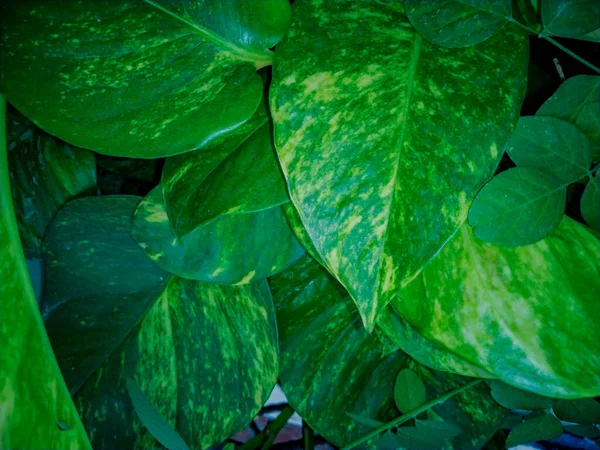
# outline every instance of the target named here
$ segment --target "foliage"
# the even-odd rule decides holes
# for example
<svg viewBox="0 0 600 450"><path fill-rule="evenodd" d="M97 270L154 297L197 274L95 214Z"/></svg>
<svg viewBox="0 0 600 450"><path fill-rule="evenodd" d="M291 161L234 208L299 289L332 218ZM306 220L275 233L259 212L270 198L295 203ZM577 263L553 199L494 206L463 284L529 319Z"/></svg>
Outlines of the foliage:
<svg viewBox="0 0 600 450"><path fill-rule="evenodd" d="M236 434L257 414L279 379L291 406L243 448L267 448L295 409L307 423L306 447L313 446L312 430L341 448L470 449L556 439L564 432L595 439L600 436L600 296L600 69L568 48L574 42L600 43L600 2L588 0L403 0L295 0L195 1L53 2L29 0L0 3L0 87L2 106L0 142L0 309L1 315L0 432L2 448L212 448ZM528 70L529 40L540 38L580 63L559 86L535 104L532 94L542 88L526 77L543 69ZM27 276L25 257L43 266L43 292L38 306ZM107 183L106 176L140 182L134 189ZM525 101L533 115L519 117Z"/></svg>

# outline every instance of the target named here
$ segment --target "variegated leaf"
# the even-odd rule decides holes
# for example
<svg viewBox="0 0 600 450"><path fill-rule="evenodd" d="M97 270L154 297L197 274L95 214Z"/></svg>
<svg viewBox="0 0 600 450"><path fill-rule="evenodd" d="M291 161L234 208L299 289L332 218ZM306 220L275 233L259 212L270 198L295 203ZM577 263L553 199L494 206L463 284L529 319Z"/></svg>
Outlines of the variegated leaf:
<svg viewBox="0 0 600 450"><path fill-rule="evenodd" d="M547 397L576 398L600 395L600 330L596 324L600 313L600 242L588 229L565 216L558 228L544 239L534 244L516 248L500 247L485 243L476 238L467 223L426 267L420 275L401 292L401 296L392 303L395 310L422 335L467 360L487 370L506 383Z"/></svg>
<svg viewBox="0 0 600 450"><path fill-rule="evenodd" d="M528 44L524 35L512 28L476 46L465 49L444 49L423 40L405 18L403 2L376 2L368 0L349 0L330 3L312 0L297 3L294 23L278 48L270 99L275 128L275 142L292 199L319 255L356 301L366 329L373 329L378 312L411 280L465 220L470 202L485 180L490 177L516 122L525 89Z"/></svg>
<svg viewBox="0 0 600 450"><path fill-rule="evenodd" d="M230 1L201 0L185 1L150 0L138 1L72 1L65 3L30 0L21 2L2 3L0 10L0 27L2 31L0 88L11 103L45 130L75 145L113 155L145 158L172 155L200 148L238 127L251 117L262 99L262 82L255 69L271 64L272 54L268 49L275 46L290 24L291 12L288 0L258 0Z"/></svg>

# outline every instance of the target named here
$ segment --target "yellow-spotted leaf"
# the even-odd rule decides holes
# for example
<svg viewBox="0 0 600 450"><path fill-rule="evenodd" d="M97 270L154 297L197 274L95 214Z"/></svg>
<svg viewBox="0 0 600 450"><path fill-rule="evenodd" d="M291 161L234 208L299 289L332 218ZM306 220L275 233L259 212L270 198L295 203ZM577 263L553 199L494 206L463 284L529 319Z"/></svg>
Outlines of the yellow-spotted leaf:
<svg viewBox="0 0 600 450"><path fill-rule="evenodd" d="M281 207L277 206L260 211L243 214L226 215L198 227L180 239L176 237L171 228L163 199L162 188L158 186L141 201L135 212L132 225L132 234L148 257L165 270L187 279L226 284L242 284L272 275L286 268L300 257L304 252L289 226Z"/></svg>
<svg viewBox="0 0 600 450"><path fill-rule="evenodd" d="M319 256L356 302L366 328L372 331L377 315L401 287L412 280L466 218L471 200L493 171L516 122L525 89L527 61L527 42L524 34L511 28L471 48L449 49L430 44L415 31L404 14L404 2L359 0L330 2L307 0L295 5L294 22L277 49L270 100L275 129L275 143L292 200Z"/></svg>
<svg viewBox="0 0 600 450"><path fill-rule="evenodd" d="M269 49L278 43L291 22L291 10L288 0L255 0L233 1L196 0L188 1L147 0L141 1L72 1L64 3L30 0L21 2L3 2L0 8L0 28L3 34L0 49L0 88L12 104L46 131L72 144L110 155L150 158L177 154L200 148L239 127L253 115L262 97L262 81L256 69L271 64L273 54Z"/></svg>
<svg viewBox="0 0 600 450"><path fill-rule="evenodd" d="M600 241L585 227L565 216L559 227L544 239L534 244L516 248L500 247L485 243L476 238L467 223L426 267L419 276L402 291L400 297L392 302L394 309L423 336L488 371L507 384L548 397L576 398L600 395L600 330L597 326L597 319L600 315Z"/></svg>
<svg viewBox="0 0 600 450"><path fill-rule="evenodd" d="M4 449L92 449L61 374L46 334L29 278L17 226L11 194L6 143L6 101L0 94L0 218L0 354L0 447Z"/></svg>

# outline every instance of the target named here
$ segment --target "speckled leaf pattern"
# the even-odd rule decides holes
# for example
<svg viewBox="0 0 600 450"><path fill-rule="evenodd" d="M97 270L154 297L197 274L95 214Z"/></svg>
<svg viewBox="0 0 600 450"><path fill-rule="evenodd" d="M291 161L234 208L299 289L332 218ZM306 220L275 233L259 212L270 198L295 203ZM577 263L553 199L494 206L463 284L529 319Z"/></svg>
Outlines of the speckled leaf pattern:
<svg viewBox="0 0 600 450"><path fill-rule="evenodd" d="M163 290L169 275L147 258L130 234L131 217L141 197L129 196L102 196L82 198L72 201L62 208L49 226L44 241L45 294L42 308L45 324L57 358L71 392L76 392L88 378L122 342L136 326Z"/></svg>
<svg viewBox="0 0 600 450"><path fill-rule="evenodd" d="M26 258L41 259L41 243L46 227L60 207L69 200L79 195L94 195L96 191L96 162L92 152L71 146L45 133L16 111L12 109L8 110L7 128L7 143L12 193L19 230Z"/></svg>
<svg viewBox="0 0 600 450"><path fill-rule="evenodd" d="M342 446L372 430L370 426L362 424L345 413L349 413L371 419L385 421L401 415L394 405L393 389L397 374L406 367L418 373L426 386L429 400L454 388L464 382L464 378L441 372L429 371L400 351L385 355L380 338L366 331L348 293L324 268L306 256L289 269L270 279L276 309L280 339L281 362L280 381L290 403L313 429L335 445ZM472 439L481 444L494 433L504 412L491 398L484 387L478 386L471 392L462 394L434 408L442 420L460 427L463 433L457 442L456 449L471 448Z"/></svg>
<svg viewBox="0 0 600 450"><path fill-rule="evenodd" d="M569 122L575 125L585 133L592 145L592 150L595 162L600 159L600 76L584 75L578 75L565 81L558 89L539 109L535 114L539 116L552 116Z"/></svg>
<svg viewBox="0 0 600 450"><path fill-rule="evenodd" d="M426 1L416 0L405 0L406 13L412 25L424 38L435 44L447 47L465 47L477 44L485 40L503 28L511 16L511 0L430 0Z"/></svg>
<svg viewBox="0 0 600 450"><path fill-rule="evenodd" d="M592 160L592 152L589 140L577 127L563 120L552 117L536 116L524 116L519 119L517 128L507 146L507 151L511 159L520 167L530 167L546 173L552 176L563 184L571 184L587 176Z"/></svg>
<svg viewBox="0 0 600 450"><path fill-rule="evenodd" d="M20 243L16 218L14 213L10 186L6 142L6 101L0 94L0 217L0 299L0 347L0 434L0 447L8 449L56 448L78 450L91 448L85 432L62 377L46 334L29 278L22 248ZM59 430L59 421L68 426L68 430Z"/></svg>
<svg viewBox="0 0 600 450"><path fill-rule="evenodd" d="M563 217L566 203L566 185L562 184L554 177L538 170L527 167L515 167L500 173L484 186L475 199L469 212L469 223L477 237L492 244L513 247L526 245L534 243L545 237L559 225Z"/></svg>
<svg viewBox="0 0 600 450"><path fill-rule="evenodd" d="M465 219L471 200L492 172L517 120L524 91L527 52L525 36L511 29L468 49L445 49L424 41L405 18L403 2L341 1L332 3L313 0L295 4L293 24L277 49L270 100L275 129L275 143L292 200L320 257L355 299L366 328L372 330L378 313L404 284L409 283Z"/></svg>
<svg viewBox="0 0 600 450"><path fill-rule="evenodd" d="M594 0L542 0L541 5L541 16L544 27L543 33L565 37L577 38L600 28L600 4Z"/></svg>
<svg viewBox="0 0 600 450"><path fill-rule="evenodd" d="M226 284L245 284L254 279L264 278L285 269L304 253L304 249L295 237L287 222L282 210L279 206L252 213L227 215L205 224L178 240L171 229L163 200L161 187L157 186L141 201L135 212L132 227L132 234L148 257L163 269L187 279Z"/></svg>
<svg viewBox="0 0 600 450"><path fill-rule="evenodd" d="M192 449L210 448L243 429L258 412L270 394L277 380L278 368L277 330L272 300L265 280L242 286L224 286L197 282L172 277L166 289L138 327L108 359L104 365L86 382L75 399L95 448L160 448L135 416L134 409L126 389L126 378L131 377L158 411Z"/></svg>
<svg viewBox="0 0 600 450"><path fill-rule="evenodd" d="M271 64L272 54L268 49L275 46L291 22L291 12L288 0L259 0L231 1L205 0L177 1L155 0L115 2L110 0L89 2L82 0L70 2L66 5L38 0L2 4L0 11L0 27L3 31L0 49L0 88L12 104L47 131L75 145L111 155L148 158L178 154L203 147L219 136L237 128L252 116L262 99L262 82L255 69Z"/></svg>
<svg viewBox="0 0 600 450"><path fill-rule="evenodd" d="M476 238L467 223L463 227L413 282L406 287L393 305L400 315L425 337L490 372L506 383L548 397L573 398L600 395L600 331L596 325L596 318L600 316L600 241L583 226L565 216L559 227L546 238L534 244L516 248L499 247L485 243Z"/></svg>
<svg viewBox="0 0 600 450"><path fill-rule="evenodd" d="M581 197L580 208L582 216L591 229L600 234L600 177L598 175L589 181Z"/></svg>

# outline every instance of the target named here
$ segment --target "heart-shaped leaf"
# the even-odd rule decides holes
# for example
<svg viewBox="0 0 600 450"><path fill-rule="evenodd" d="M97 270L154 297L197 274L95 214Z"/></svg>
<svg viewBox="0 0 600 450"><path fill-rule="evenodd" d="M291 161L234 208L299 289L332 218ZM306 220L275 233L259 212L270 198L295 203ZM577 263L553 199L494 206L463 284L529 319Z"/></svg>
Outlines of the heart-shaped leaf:
<svg viewBox="0 0 600 450"><path fill-rule="evenodd" d="M313 0L298 2L290 31L278 46L270 98L277 150L292 200L320 257L356 302L367 330L373 329L378 314L401 287L410 281L465 220L470 202L494 168L516 122L525 89L527 54L525 35L511 29L474 47L447 50L423 40L406 19L403 2L375 2L368 0L350 0L327 3Z"/></svg>

